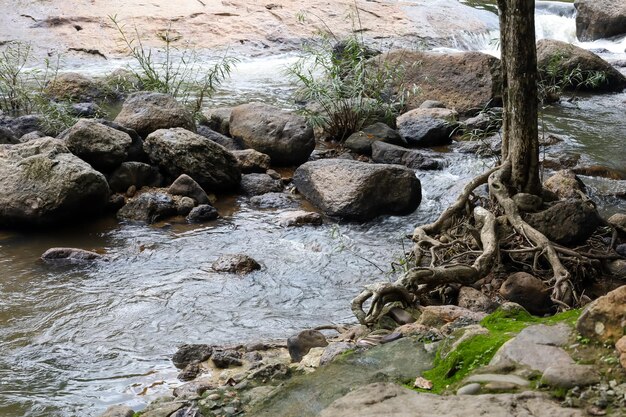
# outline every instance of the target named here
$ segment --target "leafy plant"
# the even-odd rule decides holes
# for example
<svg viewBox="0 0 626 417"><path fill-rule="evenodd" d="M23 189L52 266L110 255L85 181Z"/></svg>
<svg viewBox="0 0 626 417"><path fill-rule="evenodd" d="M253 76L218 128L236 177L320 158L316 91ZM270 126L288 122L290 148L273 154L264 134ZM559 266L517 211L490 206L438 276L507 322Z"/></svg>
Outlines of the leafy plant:
<svg viewBox="0 0 626 417"><path fill-rule="evenodd" d="M355 28L352 35L340 41L324 23L324 29L317 40L305 46L301 58L285 71L300 87L297 93L297 99L307 104L301 111L312 126L321 129L325 139L343 141L350 135L371 123L382 121L394 127L396 115L403 109L407 95L406 91L393 94L392 85L398 85L405 72L404 67L381 62L376 64L370 60L377 52L367 46L361 36L359 28ZM301 14L299 19L306 23L306 16Z"/></svg>
<svg viewBox="0 0 626 417"><path fill-rule="evenodd" d="M540 100L542 104L558 101L560 97L565 90L571 90L590 89L595 88L607 82L606 74L602 71L590 70L582 70L579 65L570 69L563 68L562 64L565 57L561 54L557 54L550 59L546 66L539 71L538 91Z"/></svg>
<svg viewBox="0 0 626 417"><path fill-rule="evenodd" d="M120 36L121 42L134 62L135 66L129 66L129 70L136 76L140 88L147 91L153 91L172 95L188 108L197 116L200 112L206 99L211 97L217 88L230 74L238 59L225 54L214 64L207 63L189 43L184 43L179 47L178 43L183 38L170 28L156 34L158 39L162 42L162 48L157 50L145 46L136 27L131 31L127 31L126 26L114 15L109 17Z"/></svg>

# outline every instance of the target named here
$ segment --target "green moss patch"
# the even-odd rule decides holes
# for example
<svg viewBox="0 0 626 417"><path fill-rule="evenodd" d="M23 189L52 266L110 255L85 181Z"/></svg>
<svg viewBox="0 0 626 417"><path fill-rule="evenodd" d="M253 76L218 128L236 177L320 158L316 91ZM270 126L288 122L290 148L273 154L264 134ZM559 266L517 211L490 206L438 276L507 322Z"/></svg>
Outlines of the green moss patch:
<svg viewBox="0 0 626 417"><path fill-rule="evenodd" d="M505 310L499 309L481 321L481 325L487 329L490 333L477 335L459 344L456 349L450 352L444 357L441 352L446 351L446 343L453 343L453 340L446 341L438 351L435 359L433 368L424 372L423 376L433 383L433 388L431 392L440 393L453 386L477 368L487 365L501 346L526 327L535 324L542 324L551 325L559 323L566 323L573 326L580 314L581 310L572 310L545 318L535 317L523 310Z"/></svg>

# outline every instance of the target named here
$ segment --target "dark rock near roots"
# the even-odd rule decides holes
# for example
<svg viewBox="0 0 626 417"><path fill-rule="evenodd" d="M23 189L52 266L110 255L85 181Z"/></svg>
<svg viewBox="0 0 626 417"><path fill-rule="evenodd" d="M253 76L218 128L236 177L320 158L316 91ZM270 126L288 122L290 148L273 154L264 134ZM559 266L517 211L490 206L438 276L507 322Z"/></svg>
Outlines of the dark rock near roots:
<svg viewBox="0 0 626 417"><path fill-rule="evenodd" d="M244 143L239 139L235 139L224 135L224 134L217 132L208 127L200 124L197 128L197 133L202 136L213 141L218 144L231 151L239 150L243 150L245 147Z"/></svg>
<svg viewBox="0 0 626 417"><path fill-rule="evenodd" d="M109 179L109 185L114 192L126 192L130 186L134 186L138 189L145 187L157 187L161 186L163 179L157 168L145 163L131 161L133 162L124 162L112 173Z"/></svg>
<svg viewBox="0 0 626 417"><path fill-rule="evenodd" d="M406 70L403 79L403 85L408 86L417 85L420 89L407 100L407 109L417 108L427 100L437 100L450 109L454 109L462 115L473 115L487 106L498 106L501 102L502 80L501 75L500 60L492 56L478 52L449 53L445 54L430 52L417 52L406 50L395 50L375 58L373 62L385 62L389 65L403 66Z"/></svg>
<svg viewBox="0 0 626 417"><path fill-rule="evenodd" d="M457 302L458 306L476 312L492 312L498 305L482 292L470 287L465 286L460 288Z"/></svg>
<svg viewBox="0 0 626 417"><path fill-rule="evenodd" d="M577 322L576 328L581 335L588 338L602 342L610 341L615 342L625 335L626 313L626 284L595 300L586 307Z"/></svg>
<svg viewBox="0 0 626 417"><path fill-rule="evenodd" d="M150 224L159 221L177 214L177 208L175 203L170 195L160 192L146 192L132 199L123 207L118 211L117 216L120 220L124 220L144 222Z"/></svg>
<svg viewBox="0 0 626 417"><path fill-rule="evenodd" d="M256 196L253 196L250 200L250 204L256 208L265 209L276 209L291 208L298 207L299 203L295 200L293 196L283 193L278 193L274 192L272 193L268 193Z"/></svg>
<svg viewBox="0 0 626 417"><path fill-rule="evenodd" d="M299 210L294 211L289 211L278 214L278 225L285 227L294 227L306 225L321 225L323 222L322 216L318 213Z"/></svg>
<svg viewBox="0 0 626 417"><path fill-rule="evenodd" d="M267 155L252 149L246 149L244 150L238 150L232 151L233 155L237 158L239 166L243 174L244 173L265 173L270 168L271 158Z"/></svg>
<svg viewBox="0 0 626 417"><path fill-rule="evenodd" d="M579 40L584 41L591 41L626 34L626 4L621 0L577 0L573 3L577 11L576 18L576 33Z"/></svg>
<svg viewBox="0 0 626 417"><path fill-rule="evenodd" d="M410 146L426 147L446 145L452 142L451 134L455 130L457 113L453 110L436 108L428 109L419 108L410 111L399 116L396 121L399 133L407 142Z"/></svg>
<svg viewBox="0 0 626 417"><path fill-rule="evenodd" d="M370 156L372 153L372 144L378 141L395 145L407 147L408 143L400 135L397 131L391 128L382 122L379 122L366 127L348 137L344 143L344 146L358 153Z"/></svg>
<svg viewBox="0 0 626 417"><path fill-rule="evenodd" d="M292 362L300 362L305 355L314 347L325 347L329 345L324 335L320 332L316 330L304 330L297 335L288 338L287 343L288 349Z"/></svg>
<svg viewBox="0 0 626 417"><path fill-rule="evenodd" d="M589 238L595 231L602 221L595 207L591 202L578 199L570 199L558 202L546 210L536 213L527 214L525 217L526 222L544 234L549 239L559 244L566 245L570 245L583 242Z"/></svg>
<svg viewBox="0 0 626 417"><path fill-rule="evenodd" d="M306 163L297 169L294 175L293 182L300 193L317 207L321 209L325 214L351 220L368 220L382 214L402 214L411 212L417 208L421 200L421 186L413 170L398 165L370 164L356 161L335 159L337 160L320 160Z"/></svg>
<svg viewBox="0 0 626 417"><path fill-rule="evenodd" d="M512 302L519 304L532 314L537 315L549 314L554 312L555 306L551 299L551 292L547 285L541 280L528 273L523 272L519 272L509 276L502 285L499 291L504 298Z"/></svg>
<svg viewBox="0 0 626 417"><path fill-rule="evenodd" d="M210 345L202 344L185 344L180 346L175 354L173 355L172 360L173 364L179 369L185 368L188 364L196 362L197 363L202 362L210 358L213 353L213 349Z"/></svg>
<svg viewBox="0 0 626 417"><path fill-rule="evenodd" d="M90 251L74 248L50 248L41 255L42 260L47 263L86 263L106 259L100 254Z"/></svg>
<svg viewBox="0 0 626 417"><path fill-rule="evenodd" d="M196 129L194 120L190 112L186 109L171 96L166 94L150 92L138 92L130 95L125 101L120 112L114 121L125 127L135 130L140 136L144 138L153 132L160 129L181 128L194 132Z"/></svg>
<svg viewBox="0 0 626 417"><path fill-rule="evenodd" d="M270 156L272 163L279 165L296 165L306 161L315 147L315 141L313 131L304 118L294 113L285 111L275 107L261 103L249 103L232 108L230 122L230 132L232 137L241 139L249 147Z"/></svg>
<svg viewBox="0 0 626 417"><path fill-rule="evenodd" d="M186 174L181 174L171 185L168 190L169 193L173 195L187 196L195 200L199 204L209 204L209 199L206 193L199 184Z"/></svg>
<svg viewBox="0 0 626 417"><path fill-rule="evenodd" d="M588 90L620 92L626 87L626 77L608 63L594 53L573 45L560 41L549 39L542 39L537 42L537 51L538 65L540 76L545 76L547 71L554 73L555 67L560 77L576 70L580 70L585 74L591 71L598 71L604 74L605 80L597 85L566 86L566 88L578 90Z"/></svg>
<svg viewBox="0 0 626 417"><path fill-rule="evenodd" d="M128 152L132 142L131 138L128 134L104 125L90 119L81 119L64 133L60 138L65 140L67 145L71 152L90 164L96 169L107 172L113 170L128 158Z"/></svg>
<svg viewBox="0 0 626 417"><path fill-rule="evenodd" d="M372 155L372 160L377 163L394 164L403 165L412 169L427 170L435 170L442 169L444 165L443 161L425 156L422 151L412 149L408 149L398 146L382 142L376 142L371 145Z"/></svg>
<svg viewBox="0 0 626 417"><path fill-rule="evenodd" d="M226 350L224 351L215 351L211 357L211 359L217 368L222 369L226 369L232 366L240 366L244 363L241 360L241 353L235 350Z"/></svg>
<svg viewBox="0 0 626 417"><path fill-rule="evenodd" d="M219 216L218 212L216 208L208 204L202 204L198 206L193 208L187 216L186 220L190 223L200 223L217 219Z"/></svg>
<svg viewBox="0 0 626 417"><path fill-rule="evenodd" d="M224 272L242 274L247 274L257 270L261 269L261 265L254 259L244 254L237 254L233 255L224 255L222 256L212 264L212 269L217 272Z"/></svg>
<svg viewBox="0 0 626 417"><path fill-rule="evenodd" d="M177 178L183 173L188 175L196 181L203 189L211 191L223 191L236 188L239 184L241 177L236 158L225 148L199 135L181 128L157 130L149 135L144 142L144 149L149 156L150 160L173 178Z"/></svg>
<svg viewBox="0 0 626 417"><path fill-rule="evenodd" d="M242 192L247 195L252 196L260 195L273 192L281 192L283 188L282 180L273 178L267 174L254 173L242 176L240 187Z"/></svg>
<svg viewBox="0 0 626 417"><path fill-rule="evenodd" d="M94 216L102 212L106 206L110 192L105 177L88 164L72 154L61 139L43 138L22 144L0 147L0 225L10 226L23 225L29 226L42 225L51 225L66 221L74 222Z"/></svg>

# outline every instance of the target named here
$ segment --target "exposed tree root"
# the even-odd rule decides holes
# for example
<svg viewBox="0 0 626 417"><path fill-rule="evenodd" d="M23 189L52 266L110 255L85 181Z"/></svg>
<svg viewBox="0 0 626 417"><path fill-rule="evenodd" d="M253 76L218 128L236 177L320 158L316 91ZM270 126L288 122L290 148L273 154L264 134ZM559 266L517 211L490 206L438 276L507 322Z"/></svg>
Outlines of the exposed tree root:
<svg viewBox="0 0 626 417"><path fill-rule="evenodd" d="M572 275L564 263L580 269L597 267L599 259L612 259L616 257L602 253L585 253L560 246L552 242L542 233L523 220L517 205L510 194L506 185L511 172L511 166L507 161L502 165L492 169L474 179L465 187L456 202L443 212L435 222L417 227L412 236L414 243L412 253L415 266L393 283L386 282L369 285L352 301L352 311L361 324L374 325L386 311L385 306L390 303L400 301L404 306L412 305L437 287L453 284L470 285L494 272L503 269L502 255L511 263L521 264L524 268L545 279L552 289L552 301L565 310L576 304L579 300L572 282ZM489 192L492 200L474 198L474 190L485 183L489 184ZM500 236L505 225L515 231L508 236ZM363 306L369 299L371 303L366 314Z"/></svg>

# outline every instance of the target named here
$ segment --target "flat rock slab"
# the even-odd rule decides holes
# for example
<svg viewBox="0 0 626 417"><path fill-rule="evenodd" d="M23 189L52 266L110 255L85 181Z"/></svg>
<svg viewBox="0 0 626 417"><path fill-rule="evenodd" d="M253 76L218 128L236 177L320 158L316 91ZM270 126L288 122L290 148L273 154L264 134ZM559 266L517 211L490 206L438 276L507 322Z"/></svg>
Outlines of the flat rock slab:
<svg viewBox="0 0 626 417"><path fill-rule="evenodd" d="M375 383L360 388L335 401L328 407L321 412L320 417L334 417L338 416L347 417L418 417L422 416L459 417L487 416L492 417L575 417L582 416L581 410L564 408L539 393L528 392L520 394L493 394L470 396L466 395L458 396L441 396L416 392L391 383Z"/></svg>
<svg viewBox="0 0 626 417"><path fill-rule="evenodd" d="M544 372L548 367L555 366L566 366L574 363L573 359L559 346L564 346L567 342L572 329L563 323L555 326L537 325L531 326L521 331L518 336L504 344L491 360L490 365L499 366L503 366L509 364L525 366L537 371Z"/></svg>
<svg viewBox="0 0 626 417"><path fill-rule="evenodd" d="M595 384L601 381L600 380L599 376L593 365L583 365L574 364L566 366L556 366L547 368L542 376L541 383L554 387L569 389L578 386L582 387Z"/></svg>

